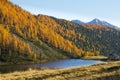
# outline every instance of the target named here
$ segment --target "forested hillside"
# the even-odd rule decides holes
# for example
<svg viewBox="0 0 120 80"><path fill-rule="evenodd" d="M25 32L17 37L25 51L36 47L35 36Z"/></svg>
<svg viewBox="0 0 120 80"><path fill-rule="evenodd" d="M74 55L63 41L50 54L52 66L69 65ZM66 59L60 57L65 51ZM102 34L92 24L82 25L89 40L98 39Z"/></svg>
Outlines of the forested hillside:
<svg viewBox="0 0 120 80"><path fill-rule="evenodd" d="M61 19L57 19L52 17L57 23L61 25L61 27L63 27L68 33L72 33L67 30L70 30L74 32L74 36L73 36L69 34L69 36L67 35L65 35L61 33L60 34L64 36L65 39L68 39L74 43L78 48L82 48L85 51L90 51L95 53L93 54L99 54L101 53L103 55L108 55L112 53L113 55L113 53L120 54L120 31L115 29L109 28L105 26L101 26L96 24L91 25L89 24L78 25L73 23L72 22ZM56 32L60 33L59 32L59 31L56 30Z"/></svg>
<svg viewBox="0 0 120 80"><path fill-rule="evenodd" d="M12 40L9 42L10 40L8 39L8 43L14 43L14 41L16 41L16 44L18 44L16 49L20 48L18 47L20 46L25 49L20 43L19 45L20 41L21 41L27 45L29 49L31 46L30 53L33 54L34 54L34 58L41 58L41 57L46 60L59 59L69 57L76 57L80 56L82 52L81 52L82 50L77 48L71 41L65 39L57 33L52 29L48 27L45 23L41 23L37 18L35 15L33 15L19 7L20 6L15 5L10 2L9 2L6 0L1 0L0 3L0 24L3 26L0 26L3 30L0 31L6 30L5 31L6 34L6 32L11 35L16 36L16 40ZM8 48L9 46L10 45L5 45L5 48L2 44L0 47L1 53L1 61L7 61L5 60L9 58L8 57L10 57L14 56L15 53L18 54L22 55L22 53L24 53L23 56L25 57L25 54L28 54L30 57L29 52L23 50L23 52L21 50L14 52L11 50L11 48L14 49L14 46L10 48ZM5 36L0 32L1 36L3 36L7 39L7 36ZM2 37L1 39L2 43L7 44L7 42L3 41L2 42ZM9 50L7 52L6 49L8 49ZM17 55L17 57L21 57L19 56ZM10 53L11 55L11 56L9 55ZM9 61L11 60L6 60Z"/></svg>
<svg viewBox="0 0 120 80"><path fill-rule="evenodd" d="M33 61L31 62L40 61L44 61L61 59L68 58L79 58L83 56L91 56L95 55L96 56L102 54L106 55L112 53L116 53L120 54L120 42L120 32L116 30L108 28L104 26L92 25L78 25L66 20L59 19L43 15L34 15L28 12L16 5L6 0L0 0L0 61L5 62L12 62L16 63L20 61Z"/></svg>

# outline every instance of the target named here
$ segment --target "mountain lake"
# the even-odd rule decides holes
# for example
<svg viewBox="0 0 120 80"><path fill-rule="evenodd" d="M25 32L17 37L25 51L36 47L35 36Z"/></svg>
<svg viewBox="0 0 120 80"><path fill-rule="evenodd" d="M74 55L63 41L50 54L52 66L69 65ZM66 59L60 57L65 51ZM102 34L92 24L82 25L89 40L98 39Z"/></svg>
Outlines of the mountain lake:
<svg viewBox="0 0 120 80"><path fill-rule="evenodd" d="M87 66L100 63L105 63L103 61L93 60L88 60L74 59L67 59L63 60L53 61L47 62L36 64L28 64L14 65L1 65L0 68L0 73L7 73L17 71L21 71L28 70L30 68L34 69L49 68L67 68L74 67L83 66Z"/></svg>

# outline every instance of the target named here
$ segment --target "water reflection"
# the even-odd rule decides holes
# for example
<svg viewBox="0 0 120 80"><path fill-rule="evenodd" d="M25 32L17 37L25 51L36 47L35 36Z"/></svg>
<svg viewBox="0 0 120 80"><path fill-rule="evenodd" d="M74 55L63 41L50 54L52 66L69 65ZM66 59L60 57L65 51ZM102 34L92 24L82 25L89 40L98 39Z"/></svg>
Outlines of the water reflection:
<svg viewBox="0 0 120 80"><path fill-rule="evenodd" d="M86 66L94 64L101 62L101 61L92 60L88 60L74 59L67 59L65 60L61 60L57 61L47 62L39 64L30 64L18 65L14 65L0 66L0 72L3 73L11 72L16 71L22 71L26 70L30 68L34 69L47 68L66 68L80 66Z"/></svg>

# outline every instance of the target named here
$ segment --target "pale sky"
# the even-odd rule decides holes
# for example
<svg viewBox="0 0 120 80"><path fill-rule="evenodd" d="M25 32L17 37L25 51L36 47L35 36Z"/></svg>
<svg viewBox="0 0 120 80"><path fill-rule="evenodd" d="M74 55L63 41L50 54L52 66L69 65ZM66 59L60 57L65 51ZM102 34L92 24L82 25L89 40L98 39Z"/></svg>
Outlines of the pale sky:
<svg viewBox="0 0 120 80"><path fill-rule="evenodd" d="M12 2L18 5L28 11L32 13L33 14L42 14L52 16L59 18L67 19L68 20L72 20L77 19L82 21L87 22L95 18L99 18L98 19L106 21L110 23L119 27L120 27L120 0L9 0Z"/></svg>

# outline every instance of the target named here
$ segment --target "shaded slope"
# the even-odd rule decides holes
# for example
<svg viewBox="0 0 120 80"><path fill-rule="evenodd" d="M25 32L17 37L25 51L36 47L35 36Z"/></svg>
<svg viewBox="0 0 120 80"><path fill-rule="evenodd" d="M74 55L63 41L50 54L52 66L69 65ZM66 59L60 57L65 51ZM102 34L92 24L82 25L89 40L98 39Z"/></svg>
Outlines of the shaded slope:
<svg viewBox="0 0 120 80"><path fill-rule="evenodd" d="M67 30L71 30L75 32L74 35L75 36L70 38L69 36L71 35L67 36L64 36L64 38L68 39L73 42L79 47L83 49L85 51L89 51L94 52L94 54L100 53L104 55L107 55L111 53L115 53L120 54L120 31L118 30L109 28L105 26L101 26L96 24L91 25L87 24L79 25L72 23L72 22L60 19L53 18L57 23L61 25L61 27L65 28Z"/></svg>

